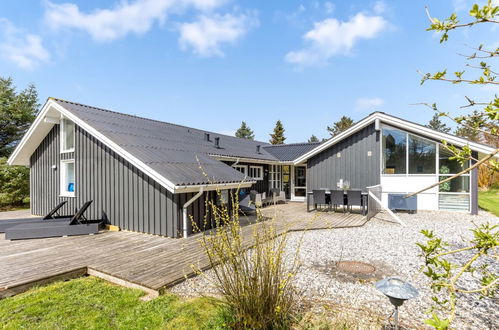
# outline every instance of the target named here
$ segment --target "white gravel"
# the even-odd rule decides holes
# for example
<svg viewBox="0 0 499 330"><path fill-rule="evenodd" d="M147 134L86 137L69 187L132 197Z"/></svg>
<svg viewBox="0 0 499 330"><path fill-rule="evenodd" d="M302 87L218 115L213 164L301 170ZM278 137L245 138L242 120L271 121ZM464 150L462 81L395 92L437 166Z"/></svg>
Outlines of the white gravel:
<svg viewBox="0 0 499 330"><path fill-rule="evenodd" d="M363 227L291 233L289 237L288 249L292 252L296 249L301 238L303 238L300 254L302 266L295 279L295 285L305 299L328 301L357 308L368 308L377 313L388 316L393 309L386 298L374 288L375 279L365 281L340 275L331 270L331 265L340 260L352 260L365 262L377 267L377 279L388 276L397 276L412 283L420 292L419 297L404 304L400 311L400 319L407 324L422 326L422 319L428 318L426 312L430 305L432 293L427 279L420 270L424 260L419 256L420 250L415 243L425 240L419 230L424 229L434 230L455 248L463 247L464 239L472 237L470 230L474 225L489 222L499 225L499 218L483 211L477 216L454 212L421 212L413 215L401 213L398 215L407 223L405 227L384 220L389 219L387 215L382 215L370 221ZM477 299L468 295L460 299L454 327L458 329L499 329L499 309L498 298ZM199 276L190 279L172 288L173 292L186 295L214 294L213 289L205 278ZM496 274L499 270L498 261L491 260ZM206 277L212 275L208 270ZM469 276L469 282L474 280Z"/></svg>

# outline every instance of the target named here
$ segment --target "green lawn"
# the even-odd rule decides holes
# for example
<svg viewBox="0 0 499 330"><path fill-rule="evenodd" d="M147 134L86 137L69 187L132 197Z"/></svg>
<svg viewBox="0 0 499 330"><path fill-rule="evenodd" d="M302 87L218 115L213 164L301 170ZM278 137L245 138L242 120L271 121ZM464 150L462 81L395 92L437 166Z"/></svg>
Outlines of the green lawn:
<svg viewBox="0 0 499 330"><path fill-rule="evenodd" d="M492 190L484 191L480 191L478 197L478 203L480 207L481 208L490 212L496 215L497 216L499 216L499 189L490 189Z"/></svg>
<svg viewBox="0 0 499 330"><path fill-rule="evenodd" d="M22 328L37 329L183 329L219 329L226 328L224 323L227 318L222 308L207 300L201 298L186 300L173 295L164 295L147 302L141 301L142 291L120 287L90 276L64 282L59 282L43 287L35 288L25 293L9 298L0 300L0 329L18 329Z"/></svg>

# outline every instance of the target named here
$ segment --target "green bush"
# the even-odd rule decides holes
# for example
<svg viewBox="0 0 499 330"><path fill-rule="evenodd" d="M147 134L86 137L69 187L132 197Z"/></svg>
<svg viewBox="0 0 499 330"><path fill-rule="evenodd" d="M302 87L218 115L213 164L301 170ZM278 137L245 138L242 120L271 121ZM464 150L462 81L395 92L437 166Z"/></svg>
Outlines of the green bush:
<svg viewBox="0 0 499 330"><path fill-rule="evenodd" d="M211 214L217 228L203 234L200 240L209 261L214 274L214 278L206 277L215 287L221 295L219 302L227 307L234 319L233 328L244 329L266 329L285 328L289 327L292 316L295 311L297 297L292 282L298 270L298 248L290 255L286 255L287 230L278 230L275 218L264 221L262 217L258 215L257 223L248 228L241 228L238 209L237 193L231 195L232 209L226 204L218 205L214 202L208 201L206 214ZM200 274L204 274L201 270L194 268Z"/></svg>
<svg viewBox="0 0 499 330"><path fill-rule="evenodd" d="M0 207L9 206L20 206L24 204L26 199L29 197L29 168L22 166L8 166L6 157L0 157Z"/></svg>

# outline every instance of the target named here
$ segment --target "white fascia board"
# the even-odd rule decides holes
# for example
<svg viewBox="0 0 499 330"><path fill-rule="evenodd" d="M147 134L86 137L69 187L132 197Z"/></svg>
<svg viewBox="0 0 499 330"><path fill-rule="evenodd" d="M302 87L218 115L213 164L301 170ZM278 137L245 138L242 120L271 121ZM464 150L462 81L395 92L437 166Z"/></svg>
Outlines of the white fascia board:
<svg viewBox="0 0 499 330"><path fill-rule="evenodd" d="M319 153L333 145L352 134L361 129L367 126L376 119L377 112L365 118L359 122L343 132L339 134L335 137L327 141L299 157L292 162L295 165L302 163L311 157Z"/></svg>
<svg viewBox="0 0 499 330"><path fill-rule="evenodd" d="M219 189L222 190L229 189L248 188L257 182L255 181L245 181L237 183L215 184L195 185L179 186L175 186L173 193L177 194L182 193L197 192L202 188L206 191L211 191Z"/></svg>
<svg viewBox="0 0 499 330"><path fill-rule="evenodd" d="M32 153L37 148L41 141L36 135L43 135L42 139L49 133L55 123L50 123L43 121L47 113L51 108L51 100L49 99L45 104L38 114L34 121L31 125L28 130L24 135L19 143L16 147L13 152L8 159L7 162L10 165L20 165L29 166L29 159ZM40 125L43 127L42 132L36 130ZM38 141L31 141L32 138ZM31 148L28 147L31 143Z"/></svg>
<svg viewBox="0 0 499 330"><path fill-rule="evenodd" d="M53 102L53 107L62 113L65 117L69 119L99 140L110 148L133 165L139 169L164 187L171 192L174 192L175 184L173 183L138 159L125 150L120 146L102 134L70 112L55 102Z"/></svg>
<svg viewBox="0 0 499 330"><path fill-rule="evenodd" d="M414 133L418 135L426 136L440 141L444 140L453 145L460 147L469 146L471 150L476 151L480 153L489 154L493 152L494 148L462 138L441 132L410 122L397 118L392 117L385 114L378 114L381 121L385 123L396 127L403 130ZM499 154L494 157L499 158Z"/></svg>
<svg viewBox="0 0 499 330"><path fill-rule="evenodd" d="M474 151L485 154L489 154L493 152L494 148L490 147L448 134L436 131L432 129L401 119L382 113L375 113L370 115L345 131L341 133L337 136L322 144L301 156L293 161L294 165L302 163L311 157L330 147L338 142L372 123L377 119L384 123L415 134L432 138L440 141L444 140L459 147L468 146ZM499 153L494 156L499 159Z"/></svg>

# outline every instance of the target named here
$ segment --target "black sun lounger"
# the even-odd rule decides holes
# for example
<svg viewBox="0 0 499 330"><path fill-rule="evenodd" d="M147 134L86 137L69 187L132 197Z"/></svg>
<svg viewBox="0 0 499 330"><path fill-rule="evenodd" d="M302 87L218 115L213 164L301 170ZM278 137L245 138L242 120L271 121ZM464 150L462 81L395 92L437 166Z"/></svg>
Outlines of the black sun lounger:
<svg viewBox="0 0 499 330"><path fill-rule="evenodd" d="M47 221L32 223L21 224L8 228L5 233L5 239L10 240L25 239L42 238L68 236L86 235L98 233L103 220L87 220L83 215L92 202L90 201L84 204L72 218L66 218L65 221Z"/></svg>
<svg viewBox="0 0 499 330"><path fill-rule="evenodd" d="M68 201L62 201L44 217L23 218L3 220L0 220L0 233L5 232L6 229L20 224L34 223L38 223L44 221L65 221L68 219L72 218L73 215L65 216L61 216L58 212Z"/></svg>

